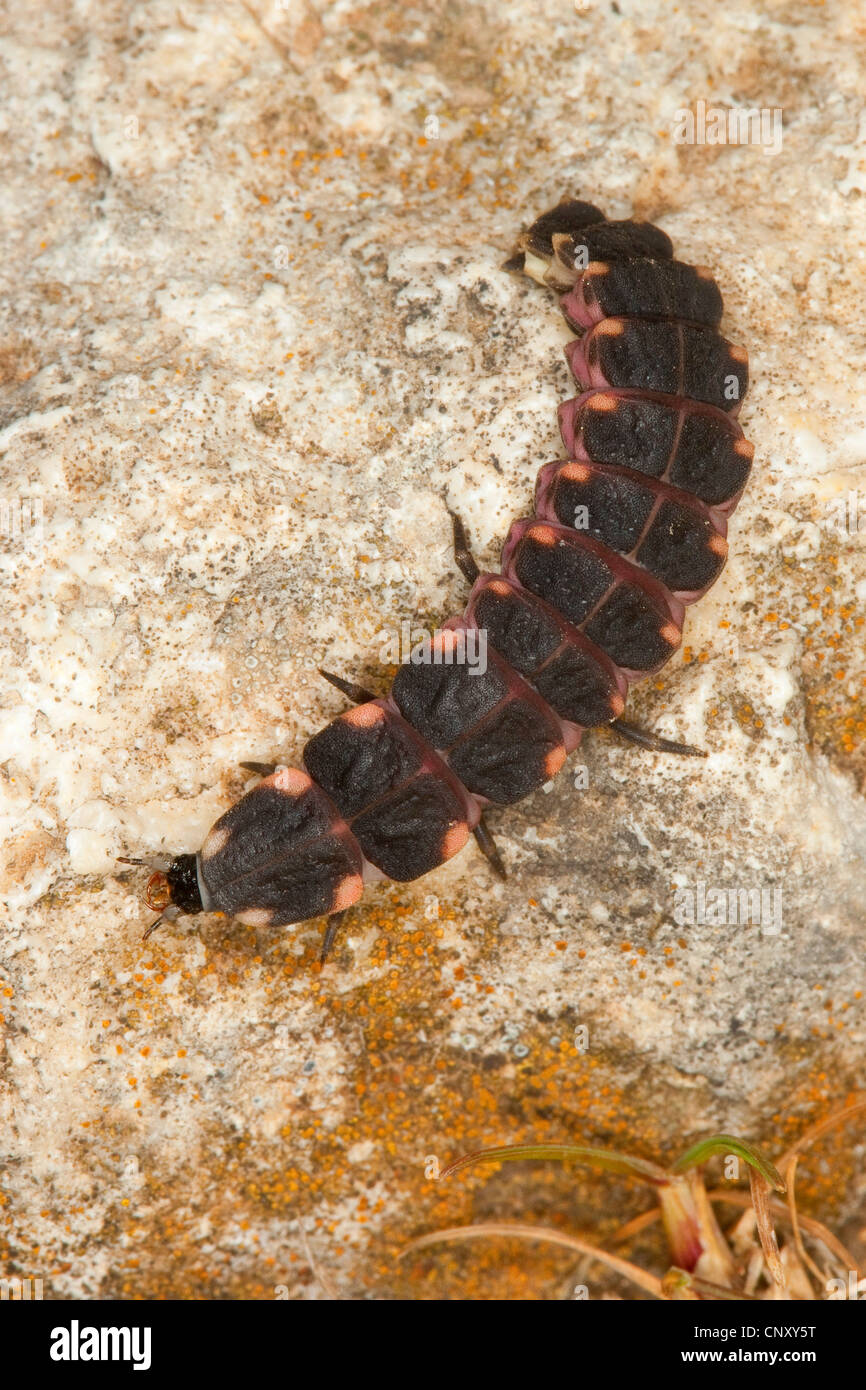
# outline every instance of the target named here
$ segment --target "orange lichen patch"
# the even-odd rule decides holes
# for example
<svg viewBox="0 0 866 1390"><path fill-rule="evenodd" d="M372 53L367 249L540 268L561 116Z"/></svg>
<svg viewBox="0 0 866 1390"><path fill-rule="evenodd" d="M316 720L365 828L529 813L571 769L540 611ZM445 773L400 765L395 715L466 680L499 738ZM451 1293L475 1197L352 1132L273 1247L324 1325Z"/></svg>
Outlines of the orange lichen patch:
<svg viewBox="0 0 866 1390"><path fill-rule="evenodd" d="M856 776L862 789L866 785L866 645L863 641L864 619L846 599L845 581L838 572L840 557L836 550L838 542L824 550L810 562L791 562L767 592L766 620L783 632L795 623L801 634L801 667L807 731L812 742L831 758ZM775 607L772 600L784 600Z"/></svg>
<svg viewBox="0 0 866 1390"><path fill-rule="evenodd" d="M734 717L742 731L752 737L758 736L765 728L765 721L753 708L749 702L737 701L733 707Z"/></svg>
<svg viewBox="0 0 866 1390"><path fill-rule="evenodd" d="M362 1048L352 1042L353 1069L346 1077L342 1120L333 1132L300 1100L294 1108L289 1132L269 1142L253 1135L223 1136L213 1145L200 1178L209 1193L209 1213L217 1232L242 1218L256 1225L276 1213L288 1216L322 1208L322 1203L344 1201L360 1181L382 1183L398 1199L403 1193L412 1222L429 1222L443 1206L453 1215L465 1214L468 1189L455 1185L449 1193L424 1180L417 1162L418 1151L439 1153L441 1165L463 1149L496 1138L526 1138L538 1122L539 1109L555 1104L569 1126L588 1126L591 1134L624 1124L622 1098L598 1059L581 1056L566 1037L526 1036L531 1065L502 1054L486 1058L448 1045L448 996L440 931L415 927L411 905L395 891L390 900L373 906L364 926L378 930L369 965L372 972L387 971L381 978L364 979L348 993L325 989L297 958L286 961L291 973L274 980L275 1007L284 1013L297 1009L297 993L323 1008L338 1036L363 1037ZM162 1187L156 1170L147 1180L155 1206L145 1223L148 1244L165 1252L164 1266L158 1260L130 1286L140 1296L170 1290L202 1294L241 1285L251 1292L261 1282L261 1273L202 1265L196 1249L195 1223L191 1216L173 1214L186 1199L175 1172ZM317 1256L327 1268L338 1245L352 1247L356 1276L375 1284L380 1281L375 1250L367 1255L350 1235L314 1243ZM223 947L211 943L216 985L250 964L241 941L229 949L230 936ZM354 1146L370 1147L370 1157L359 1168L345 1159ZM392 1242L406 1235L403 1221L388 1237ZM415 1041L416 1030L427 1034L426 1043ZM303 1164L296 1160L299 1144L304 1148ZM146 971L147 996L154 988ZM481 973L477 984L488 987Z"/></svg>

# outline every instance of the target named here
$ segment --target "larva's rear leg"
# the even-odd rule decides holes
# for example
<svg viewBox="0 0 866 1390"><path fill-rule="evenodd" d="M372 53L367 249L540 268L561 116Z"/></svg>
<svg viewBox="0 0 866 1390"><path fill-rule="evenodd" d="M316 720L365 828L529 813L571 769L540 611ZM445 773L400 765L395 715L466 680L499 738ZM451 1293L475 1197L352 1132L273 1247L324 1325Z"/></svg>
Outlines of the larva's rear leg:
<svg viewBox="0 0 866 1390"><path fill-rule="evenodd" d="M671 753L685 756L708 757L706 751L695 746L666 739L654 733L616 718L609 726L627 740L646 750Z"/></svg>
<svg viewBox="0 0 866 1390"><path fill-rule="evenodd" d="M264 778L271 776L276 771L277 763L247 762L241 762L240 767L249 772Z"/></svg>
<svg viewBox="0 0 866 1390"><path fill-rule="evenodd" d="M470 585L474 584L479 577L480 571L471 551L463 522L457 514L448 507L448 513L452 521L454 557L458 567Z"/></svg>
<svg viewBox="0 0 866 1390"><path fill-rule="evenodd" d="M503 881L507 879L507 871L500 855L497 845L482 816L478 823L474 828L473 833L479 848L492 867L495 874Z"/></svg>
<svg viewBox="0 0 866 1390"><path fill-rule="evenodd" d="M347 681L340 677L319 668L319 673L333 686L344 694L355 704L362 704L377 700L376 695L355 683Z"/></svg>
<svg viewBox="0 0 866 1390"><path fill-rule="evenodd" d="M348 912L347 908L328 917L320 954L320 965L324 966L331 951L338 932Z"/></svg>

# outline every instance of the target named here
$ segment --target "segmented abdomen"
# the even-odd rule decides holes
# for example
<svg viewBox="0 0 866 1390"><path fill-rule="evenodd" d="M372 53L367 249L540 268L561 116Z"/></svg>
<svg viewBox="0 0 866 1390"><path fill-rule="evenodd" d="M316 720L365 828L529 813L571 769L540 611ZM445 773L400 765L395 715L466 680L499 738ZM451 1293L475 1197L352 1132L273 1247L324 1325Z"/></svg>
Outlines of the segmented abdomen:
<svg viewBox="0 0 866 1390"><path fill-rule="evenodd" d="M198 860L203 904L257 923L283 924L347 907L360 896L364 878L415 879L461 850L485 803L510 804L553 777L585 729L610 722L622 712L629 683L661 668L680 644L685 609L713 584L725 562L727 520L746 483L753 453L735 419L748 383L747 354L719 334L722 298L709 270L674 261L668 236L648 223L608 221L590 204L568 200L536 221L508 264L565 293L560 303L569 325L582 334L565 351L580 390L559 409L566 457L541 467L533 517L516 521L505 540L501 574L478 577L463 615L446 622L425 661L401 666L389 696L349 709L310 741L304 750L305 773L282 770L255 788L212 829ZM483 674L457 658L474 628L487 634L488 662Z"/></svg>

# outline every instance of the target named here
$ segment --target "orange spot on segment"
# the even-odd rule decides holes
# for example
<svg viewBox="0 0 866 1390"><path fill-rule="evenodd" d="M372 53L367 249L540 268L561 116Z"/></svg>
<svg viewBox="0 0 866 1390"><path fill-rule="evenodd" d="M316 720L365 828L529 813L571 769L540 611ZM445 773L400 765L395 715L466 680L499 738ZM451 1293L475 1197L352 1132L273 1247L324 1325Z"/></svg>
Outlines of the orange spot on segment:
<svg viewBox="0 0 866 1390"><path fill-rule="evenodd" d="M269 925L273 917L273 913L271 909L254 908L236 914L237 920L248 926L255 927L265 927Z"/></svg>
<svg viewBox="0 0 866 1390"><path fill-rule="evenodd" d="M604 412L609 412L617 409L618 401L616 397L608 393L600 392L592 396L586 403L586 408Z"/></svg>
<svg viewBox="0 0 866 1390"><path fill-rule="evenodd" d="M449 827L443 838L441 850L442 850L443 862L451 858L464 847L469 837L470 832L467 822L458 822Z"/></svg>
<svg viewBox="0 0 866 1390"><path fill-rule="evenodd" d="M673 647L678 646L681 639L681 631L672 622L662 627L660 634L665 641Z"/></svg>
<svg viewBox="0 0 866 1390"><path fill-rule="evenodd" d="M555 545L557 541L557 532L550 526L540 524L531 526L528 530L526 536L542 545L549 546Z"/></svg>
<svg viewBox="0 0 866 1390"><path fill-rule="evenodd" d="M337 884L331 911L336 912L342 911L351 906L359 900L363 892L363 878L359 875L348 875Z"/></svg>
<svg viewBox="0 0 866 1390"><path fill-rule="evenodd" d="M298 769L286 767L276 772L273 776L272 781L274 788L289 795L298 796L309 790L312 785L312 780L308 774Z"/></svg>
<svg viewBox="0 0 866 1390"><path fill-rule="evenodd" d="M201 851L201 859L207 860L219 852L229 840L231 832L225 828L214 828L208 833Z"/></svg>
<svg viewBox="0 0 866 1390"><path fill-rule="evenodd" d="M343 721L359 728L368 728L385 720L386 716L384 709L379 705L373 702L369 702L360 705L340 716Z"/></svg>
<svg viewBox="0 0 866 1390"><path fill-rule="evenodd" d="M571 462L561 469L561 476L573 481L582 483L588 481L592 475L591 470L585 463L579 462Z"/></svg>
<svg viewBox="0 0 866 1390"><path fill-rule="evenodd" d="M560 745L553 749L547 754L544 764L548 778L553 778L561 769L566 759L567 755L564 746Z"/></svg>

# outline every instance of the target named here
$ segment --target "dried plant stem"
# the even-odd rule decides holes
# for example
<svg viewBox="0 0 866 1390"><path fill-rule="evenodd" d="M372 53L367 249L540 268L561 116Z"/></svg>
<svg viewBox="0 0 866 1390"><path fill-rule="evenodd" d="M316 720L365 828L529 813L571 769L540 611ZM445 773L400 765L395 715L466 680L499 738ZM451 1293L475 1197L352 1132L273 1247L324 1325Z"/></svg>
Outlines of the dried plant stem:
<svg viewBox="0 0 866 1390"><path fill-rule="evenodd" d="M454 1243L486 1237L500 1237L533 1240L555 1245L595 1259L621 1275L658 1299L664 1298L661 1280L632 1263L578 1237L548 1227L506 1222L497 1222L448 1228L416 1238L401 1251L398 1257L402 1259L408 1254L439 1243Z"/></svg>

